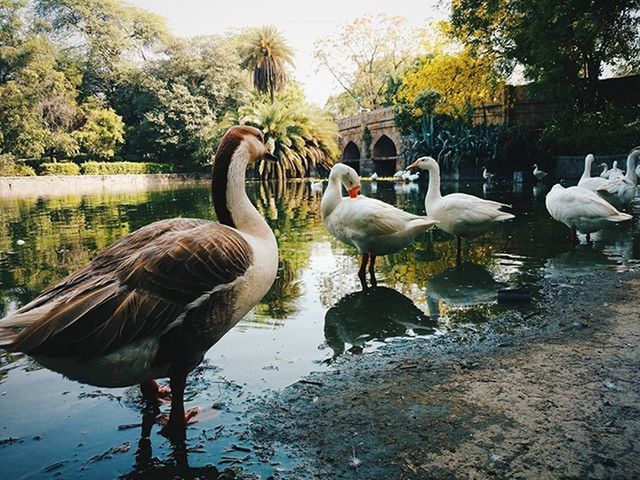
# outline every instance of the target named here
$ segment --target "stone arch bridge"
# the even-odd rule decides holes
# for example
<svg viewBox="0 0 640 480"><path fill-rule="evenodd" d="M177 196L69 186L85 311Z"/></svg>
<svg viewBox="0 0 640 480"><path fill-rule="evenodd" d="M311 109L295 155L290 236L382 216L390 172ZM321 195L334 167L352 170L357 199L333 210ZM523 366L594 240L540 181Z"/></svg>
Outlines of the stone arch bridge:
<svg viewBox="0 0 640 480"><path fill-rule="evenodd" d="M375 172L382 176L390 176L398 170L405 168L405 162L401 154L402 150L402 139L399 131L394 124L394 111L392 107L388 107L336 120L339 132L339 146L341 153L341 160L355 169L363 176L368 176Z"/></svg>

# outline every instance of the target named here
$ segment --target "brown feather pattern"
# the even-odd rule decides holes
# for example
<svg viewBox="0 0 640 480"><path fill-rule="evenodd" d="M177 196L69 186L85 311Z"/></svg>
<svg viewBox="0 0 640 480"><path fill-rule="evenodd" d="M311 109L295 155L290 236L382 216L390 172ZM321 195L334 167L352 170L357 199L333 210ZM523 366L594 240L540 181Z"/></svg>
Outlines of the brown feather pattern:
<svg viewBox="0 0 640 480"><path fill-rule="evenodd" d="M188 305L215 288L228 284L242 276L253 262L253 254L250 246L237 232L221 224L197 219L178 219L156 222L126 236L105 250L83 269L64 279L7 319L9 324L20 325L21 316L36 316L25 326L15 327L11 334L10 350L59 357L75 356L86 359L109 353L131 342L164 332L170 324L184 314Z"/></svg>

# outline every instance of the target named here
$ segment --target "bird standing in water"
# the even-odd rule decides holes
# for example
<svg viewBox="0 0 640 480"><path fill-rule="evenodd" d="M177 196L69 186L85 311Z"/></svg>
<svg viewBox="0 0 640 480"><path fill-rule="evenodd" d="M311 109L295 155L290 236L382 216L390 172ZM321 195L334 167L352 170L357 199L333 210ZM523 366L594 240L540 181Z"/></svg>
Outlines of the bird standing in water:
<svg viewBox="0 0 640 480"><path fill-rule="evenodd" d="M206 352L264 296L275 280L278 262L278 251L274 234L245 193L245 171L248 165L262 159L276 159L265 147L261 131L247 126L235 126L227 131L221 141L212 170L212 192L214 208L220 223L198 219L176 218L155 222L127 235L102 252L83 269L65 278L17 311L0 320L0 346L11 351L27 353L44 366L80 382L102 387L121 387L139 384L144 398L150 402L159 402L164 397L171 396L171 411L162 431L165 436L176 439L184 438L186 424L197 412L184 410L184 392L187 375L202 361ZM171 391L160 388L155 379L169 376Z"/></svg>

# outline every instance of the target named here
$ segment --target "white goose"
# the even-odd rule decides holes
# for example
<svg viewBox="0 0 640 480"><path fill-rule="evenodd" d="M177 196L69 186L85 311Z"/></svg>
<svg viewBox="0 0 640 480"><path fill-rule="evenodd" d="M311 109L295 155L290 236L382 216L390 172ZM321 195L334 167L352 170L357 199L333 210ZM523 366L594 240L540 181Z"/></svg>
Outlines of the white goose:
<svg viewBox="0 0 640 480"><path fill-rule="evenodd" d="M437 222L431 218L411 214L378 200L359 195L360 181L355 170L343 164L337 164L331 169L328 186L321 201L321 214L323 222L329 232L335 237L346 244L356 247L361 255L361 261L358 276L365 287L367 264L373 285L375 283L374 265L376 257L396 252L412 243L417 235L431 228ZM342 198L342 185L348 190L349 198Z"/></svg>
<svg viewBox="0 0 640 480"><path fill-rule="evenodd" d="M375 171L370 177L371 180L374 181L378 179L378 175Z"/></svg>
<svg viewBox="0 0 640 480"><path fill-rule="evenodd" d="M595 192L618 209L624 209L631 203L636 194L637 183L636 162L640 155L640 148L635 148L629 155L627 159L627 170L625 176L616 176L612 175L604 184Z"/></svg>
<svg viewBox="0 0 640 480"><path fill-rule="evenodd" d="M484 180L490 181L494 178L495 174L496 173L492 173L487 170L486 166L484 167L483 168L483 173L482 175Z"/></svg>
<svg viewBox="0 0 640 480"><path fill-rule="evenodd" d="M457 258L459 263L461 255L461 237L470 238L476 237L489 229L496 223L514 218L513 214L499 210L508 205L462 193L454 193L442 197L440 190L440 169L436 161L430 157L422 157L414 162L409 168L420 168L429 171L429 184L425 202L425 210L429 216L438 222L437 227L456 237Z"/></svg>
<svg viewBox="0 0 640 480"><path fill-rule="evenodd" d="M402 179L405 172L404 170L398 170L398 171L394 173L393 178L400 179Z"/></svg>
<svg viewBox="0 0 640 480"><path fill-rule="evenodd" d="M595 159L592 154L588 154L585 158L584 168L583 173L578 183L578 186L594 192L604 184L607 180L603 178L599 177L591 177L591 168L592 164Z"/></svg>
<svg viewBox="0 0 640 480"><path fill-rule="evenodd" d="M317 182L312 182L311 187L312 192L321 193L323 192L323 182L321 181L315 181Z"/></svg>
<svg viewBox="0 0 640 480"><path fill-rule="evenodd" d="M600 230L613 223L617 223L631 219L631 215L620 212L614 207L595 193L590 190L577 186L566 188L556 183L545 199L545 206L553 218L569 227L572 240L577 242L577 231L587 234L587 241L590 241L590 234Z"/></svg>
<svg viewBox="0 0 640 480"><path fill-rule="evenodd" d="M538 165L536 164L531 165L534 167L533 174L535 178L539 181L543 179L547 176L547 173L539 169Z"/></svg>
<svg viewBox="0 0 640 480"><path fill-rule="evenodd" d="M155 378L170 377L171 411L162 433L173 438L184 438L186 422L197 412L185 412L183 398L187 374L201 362L206 352L266 294L276 277L278 262L278 250L274 234L245 193L245 171L248 165L263 158L276 159L266 149L261 131L247 126L231 127L223 136L215 158L212 177L213 204L220 223L198 219L178 218L158 221L129 234L102 252L83 269L63 279L25 306L0 321L0 347L29 354L44 366L80 382L102 387L121 387L139 384L146 401L157 402L168 393L155 382Z"/></svg>
<svg viewBox="0 0 640 480"><path fill-rule="evenodd" d="M609 171L607 163L601 163L600 166L603 169L601 173L600 172L600 177L603 178L608 179L610 174L610 169Z"/></svg>
<svg viewBox="0 0 640 480"><path fill-rule="evenodd" d="M620 169L616 166L618 166L618 162L617 160L613 162L611 170L609 171L609 175L608 179L610 179L615 176L624 176L625 173Z"/></svg>

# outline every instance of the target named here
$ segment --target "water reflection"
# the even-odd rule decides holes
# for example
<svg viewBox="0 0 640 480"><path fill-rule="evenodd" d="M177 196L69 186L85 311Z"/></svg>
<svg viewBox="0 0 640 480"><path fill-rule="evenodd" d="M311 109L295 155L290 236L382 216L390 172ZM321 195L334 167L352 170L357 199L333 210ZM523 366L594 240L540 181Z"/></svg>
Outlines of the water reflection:
<svg viewBox="0 0 640 480"><path fill-rule="evenodd" d="M430 278L427 285L427 301L431 318L436 319L441 316L441 302L448 307L465 307L495 302L498 289L502 287L501 283L496 281L489 271L482 266L466 262L455 267L450 268Z"/></svg>
<svg viewBox="0 0 640 480"><path fill-rule="evenodd" d="M246 406L266 389L277 389L297 381L311 371L327 368L324 361L349 349L360 352L368 341L433 333L437 319L439 332L446 336L448 326L492 320L501 308L493 303L501 286L525 288L537 294L542 276L590 271L595 268L626 268L640 259L639 222L595 233L592 245L581 245L571 251L564 226L551 220L544 206L544 196L527 185L520 191L514 191L511 182L497 182L483 193L490 199L514 205L516 220L499 226L464 248L468 262L455 269L455 243L450 236L434 228L403 251L379 259L379 288L351 294L360 287L354 274L358 252L335 241L325 230L320 219L320 194L312 191L310 182L249 182L248 193L275 232L280 249L279 275L272 289L251 314L221 340L206 356L214 367L201 373L206 382L196 384L190 395L191 407L225 403L215 419L200 422L194 432L224 428L224 436L191 439L206 456L190 453L189 463L183 449L168 450L154 431L151 444L141 440L137 462L128 478L156 478L161 475L212 477L216 470L202 465L222 458L233 443L238 444L246 425ZM51 284L86 264L96 253L128 233L154 221L178 216L214 219L208 185L170 190L81 196L0 199L0 315L19 308ZM138 431L117 429L116 425L140 422L138 410L123 408L118 401L102 396L86 396L90 389L39 367L24 356L0 353L0 421L2 436L27 440L0 448L3 478L20 478L77 454L77 462L67 462L57 472L71 478L81 476L80 465L110 446L138 443ZM412 213L424 214L425 183L408 184L381 180L363 183L363 192ZM132 469L132 452L99 461L100 475L110 479ZM244 465L247 474L266 478L276 473L271 465L252 459ZM443 194L458 191L482 195L482 183L469 184L443 183ZM83 447L77 450L78 433L82 432ZM117 389L108 392L121 396ZM330 348L317 348L326 343Z"/></svg>
<svg viewBox="0 0 640 480"><path fill-rule="evenodd" d="M379 286L348 294L338 301L336 305L328 310L325 316L324 333L327 345L332 349L334 358L344 353L347 345L351 345L350 352L355 353L360 353L367 342L373 340L384 340L391 337L398 337L410 335L423 335L433 333L436 326L423 311L416 306L411 299L393 289Z"/></svg>

